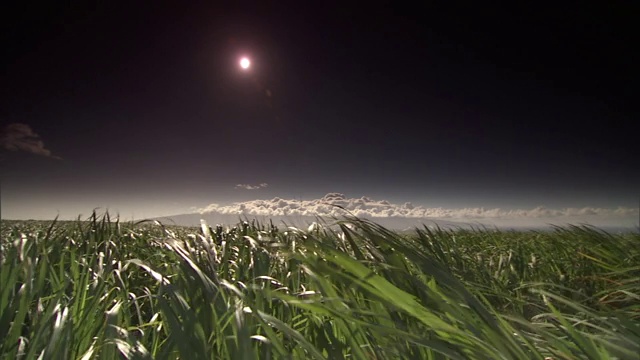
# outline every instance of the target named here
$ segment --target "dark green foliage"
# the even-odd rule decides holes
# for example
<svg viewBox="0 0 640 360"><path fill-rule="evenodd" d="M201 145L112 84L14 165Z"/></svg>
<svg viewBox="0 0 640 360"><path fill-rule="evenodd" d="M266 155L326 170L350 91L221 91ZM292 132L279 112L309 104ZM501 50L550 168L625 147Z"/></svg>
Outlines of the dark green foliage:
<svg viewBox="0 0 640 360"><path fill-rule="evenodd" d="M629 359L640 353L640 235L636 234L611 234L589 227L556 228L553 232L505 232L484 229L468 230L417 229L412 235L398 234L367 221L349 217L330 224L314 224L306 230L245 222L231 228L203 226L199 229L168 227L155 222L127 223L94 214L88 221L64 222L2 222L0 263L0 359L66 358L71 359L266 359L270 358L391 359L528 359Z"/></svg>

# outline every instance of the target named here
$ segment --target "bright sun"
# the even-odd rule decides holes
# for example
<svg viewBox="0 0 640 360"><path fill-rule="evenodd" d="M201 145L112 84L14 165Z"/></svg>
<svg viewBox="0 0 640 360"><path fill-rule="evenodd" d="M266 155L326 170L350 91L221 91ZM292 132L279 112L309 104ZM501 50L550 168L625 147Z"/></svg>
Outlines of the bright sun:
<svg viewBox="0 0 640 360"><path fill-rule="evenodd" d="M249 59L245 57L240 60L240 66L244 69L248 69L250 67L251 63Z"/></svg>

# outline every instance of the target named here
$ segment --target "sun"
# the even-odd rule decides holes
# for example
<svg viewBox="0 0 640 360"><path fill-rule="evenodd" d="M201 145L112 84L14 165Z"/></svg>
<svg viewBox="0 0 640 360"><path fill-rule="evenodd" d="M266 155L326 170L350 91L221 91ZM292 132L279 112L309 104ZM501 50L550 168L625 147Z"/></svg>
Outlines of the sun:
<svg viewBox="0 0 640 360"><path fill-rule="evenodd" d="M250 67L251 63L251 62L248 58L244 57L240 60L240 66L244 69L248 69Z"/></svg>

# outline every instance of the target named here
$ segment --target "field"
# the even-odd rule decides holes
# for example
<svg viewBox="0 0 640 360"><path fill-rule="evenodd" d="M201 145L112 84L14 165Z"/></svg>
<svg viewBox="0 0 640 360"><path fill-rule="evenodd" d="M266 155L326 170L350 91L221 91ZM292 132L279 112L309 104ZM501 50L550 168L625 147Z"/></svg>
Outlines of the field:
<svg viewBox="0 0 640 360"><path fill-rule="evenodd" d="M95 214L87 221L65 222L24 222L2 221L0 259L0 359L282 359L639 359L640 350L640 237L638 233L615 234L588 227L567 227L548 232L511 232L488 229L464 230L417 229L410 233L395 233L368 221L346 218L301 229L243 222L231 227L216 226L199 228L168 227L154 222L128 223Z"/></svg>

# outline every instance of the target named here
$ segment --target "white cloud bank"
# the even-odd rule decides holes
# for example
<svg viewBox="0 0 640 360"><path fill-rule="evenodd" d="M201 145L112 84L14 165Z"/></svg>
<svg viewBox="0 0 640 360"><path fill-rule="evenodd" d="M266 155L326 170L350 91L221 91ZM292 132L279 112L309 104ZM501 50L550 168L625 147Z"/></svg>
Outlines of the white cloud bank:
<svg viewBox="0 0 640 360"><path fill-rule="evenodd" d="M256 190L268 187L268 184L266 183L261 183L257 185L243 184L238 184L233 188L237 189L252 190Z"/></svg>
<svg viewBox="0 0 640 360"><path fill-rule="evenodd" d="M5 127L0 135L0 146L6 150L15 151L23 151L32 153L38 155L60 160L61 158L52 154L51 151L45 148L44 144L39 135L34 132L29 125L18 123L12 123Z"/></svg>
<svg viewBox="0 0 640 360"><path fill-rule="evenodd" d="M509 210L497 208L468 208L448 209L440 207L434 208L415 206L408 202L403 204L394 204L384 200L374 200L367 197L355 198L347 198L341 193L329 193L320 199L308 200L282 199L277 197L270 200L255 200L224 205L212 204L197 211L202 214L209 214L214 213L227 215L268 216L312 216L340 216L345 215L345 211L335 206L340 206L354 215L363 218L399 218L422 219L426 220L437 219L466 222L479 222L499 224L529 225L551 223L589 223L594 225L619 226L634 226L638 217L638 209L619 207L614 209L593 207L554 209L549 209L541 206L531 209L515 209Z"/></svg>

